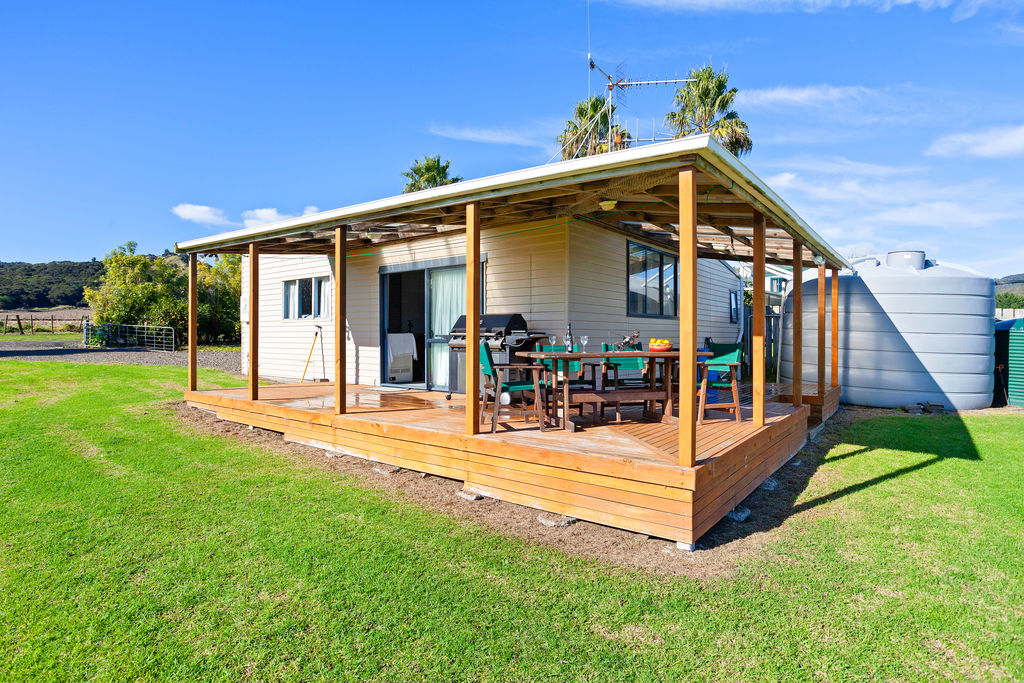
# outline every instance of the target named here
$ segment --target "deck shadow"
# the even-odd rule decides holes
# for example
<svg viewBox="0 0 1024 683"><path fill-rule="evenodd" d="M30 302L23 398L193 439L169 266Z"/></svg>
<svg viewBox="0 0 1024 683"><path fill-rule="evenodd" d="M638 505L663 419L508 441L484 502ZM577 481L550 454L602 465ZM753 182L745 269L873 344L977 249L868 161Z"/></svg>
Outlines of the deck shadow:
<svg viewBox="0 0 1024 683"><path fill-rule="evenodd" d="M961 419L955 413L944 416L908 416L893 410L843 406L832 418L818 437L806 445L795 456L772 475L778 486L775 490L755 489L740 505L752 511L746 522L734 522L725 517L698 540L698 548L708 549L718 547L748 536L773 530L794 515L804 514L875 486L927 468L948 459L981 460L981 456ZM915 455L927 455L926 459L842 487L808 500L798 501L821 466L847 459L869 457L878 450L893 450ZM869 429L859 426L866 420L901 420L901 429ZM854 444L855 449L829 456L830 451L838 444ZM935 420L943 420L943 429L936 429Z"/></svg>

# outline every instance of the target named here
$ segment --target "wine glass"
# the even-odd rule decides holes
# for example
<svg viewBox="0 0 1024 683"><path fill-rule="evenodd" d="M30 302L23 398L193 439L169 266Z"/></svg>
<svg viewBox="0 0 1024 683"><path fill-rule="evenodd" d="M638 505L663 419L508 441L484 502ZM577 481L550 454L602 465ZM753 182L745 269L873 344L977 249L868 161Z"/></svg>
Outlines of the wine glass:
<svg viewBox="0 0 1024 683"><path fill-rule="evenodd" d="M580 337L580 341L582 348L583 353L586 353L586 346L589 340L589 339L588 335L581 335Z"/></svg>
<svg viewBox="0 0 1024 683"><path fill-rule="evenodd" d="M557 341L557 337L555 334L551 334L548 338L553 351L555 345Z"/></svg>

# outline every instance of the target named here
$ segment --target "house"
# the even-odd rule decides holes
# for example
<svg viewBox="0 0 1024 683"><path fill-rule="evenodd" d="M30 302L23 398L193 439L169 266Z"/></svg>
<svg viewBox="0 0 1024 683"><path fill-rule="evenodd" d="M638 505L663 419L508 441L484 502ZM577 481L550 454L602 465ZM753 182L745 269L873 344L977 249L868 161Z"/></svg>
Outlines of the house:
<svg viewBox="0 0 1024 683"><path fill-rule="evenodd" d="M560 221L558 225L519 224L482 232L481 271L484 313L521 313L532 330L562 337L571 321L575 336L588 335L591 351L639 330L643 339L655 337L678 340L675 264L677 247L655 234L645 235L642 228L613 230L581 221ZM465 263L463 237L451 232L404 243L386 244L365 257L349 263L348 325L350 382L366 385L393 384L443 391L463 389L448 380L450 367L448 333L462 311L465 293ZM279 381L299 381L301 377L333 380L334 335L314 333L332 328L333 267L329 256L268 255L261 259L259 273L259 377ZM740 331L742 279L724 260L698 259L698 339L735 343ZM396 354L387 344L396 335L410 336L416 354ZM242 368L248 368L247 298L242 297ZM248 291L248 268L243 256L242 291ZM653 278L656 297L646 297ZM643 267L657 259L658 267Z"/></svg>
<svg viewBox="0 0 1024 683"><path fill-rule="evenodd" d="M737 282L717 261L752 262L754 310L764 310L767 264L791 266L797 320L801 320L803 268L817 268L819 279L850 264L760 179L710 136L697 136L496 175L179 243L175 249L190 256L188 404L236 422L282 432L287 439L462 481L466 491L667 539L692 550L695 541L801 447L806 440L809 405L831 406L840 392L835 358L839 323L836 289L832 289L831 343L826 343L826 324L818 324L814 377L804 378L802 358L795 359L793 382L780 388L766 384L764 317L751 318L751 376L735 415L712 411L697 421L698 348L707 336L728 340L736 328L713 301ZM535 330L559 334L570 320L577 339L586 334L594 345L637 328L642 338L670 338L677 349L651 361L661 363L661 411L638 409L621 421L587 422L552 400L541 422L508 421L495 433L481 433L479 316L484 312L520 312ZM199 254L246 253L247 387L199 390L196 372L196 265ZM412 333L424 388L381 387L390 333L407 351ZM259 385L263 372L292 378L309 353L314 324L324 327L321 372L345 381ZM465 350L452 364L446 335L459 315L466 315ZM625 396L598 386L579 395L594 405ZM464 397L428 390L460 381L467 387ZM823 322L827 295L821 288L809 302ZM802 348L802 323L793 328L795 350Z"/></svg>

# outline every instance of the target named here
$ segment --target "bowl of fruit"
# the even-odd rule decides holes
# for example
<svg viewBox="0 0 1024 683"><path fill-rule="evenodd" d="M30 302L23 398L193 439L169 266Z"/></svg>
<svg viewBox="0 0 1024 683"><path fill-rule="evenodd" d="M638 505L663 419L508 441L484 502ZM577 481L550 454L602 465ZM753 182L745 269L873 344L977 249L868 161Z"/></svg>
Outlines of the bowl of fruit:
<svg viewBox="0 0 1024 683"><path fill-rule="evenodd" d="M653 352L667 352L672 350L673 344L670 340L664 339L651 338L649 341L649 350Z"/></svg>

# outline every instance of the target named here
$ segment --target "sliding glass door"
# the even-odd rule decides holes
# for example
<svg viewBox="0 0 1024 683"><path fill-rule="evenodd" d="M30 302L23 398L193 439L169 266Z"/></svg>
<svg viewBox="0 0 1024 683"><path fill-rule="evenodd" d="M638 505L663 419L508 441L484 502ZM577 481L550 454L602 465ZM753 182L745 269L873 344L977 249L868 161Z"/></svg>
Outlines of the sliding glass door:
<svg viewBox="0 0 1024 683"><path fill-rule="evenodd" d="M427 344L428 368L428 389L447 389L450 384L450 349L448 345L448 336L452 327L465 310L466 298L466 266L448 268L430 269L427 272L429 287L427 306L429 325Z"/></svg>

